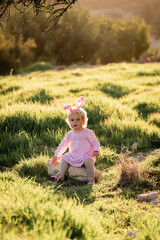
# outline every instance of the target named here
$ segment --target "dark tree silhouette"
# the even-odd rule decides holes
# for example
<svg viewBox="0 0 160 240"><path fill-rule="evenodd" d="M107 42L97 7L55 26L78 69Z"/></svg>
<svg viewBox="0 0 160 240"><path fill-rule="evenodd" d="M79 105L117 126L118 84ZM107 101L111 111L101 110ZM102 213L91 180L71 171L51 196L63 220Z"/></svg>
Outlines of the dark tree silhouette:
<svg viewBox="0 0 160 240"><path fill-rule="evenodd" d="M0 0L0 18L4 16L9 16L11 7L13 7L19 11L21 14L26 13L30 11L34 11L36 15L37 15L42 12L48 14L48 20L52 23L52 27L53 26L57 23L60 18L68 9L70 7L78 0Z"/></svg>

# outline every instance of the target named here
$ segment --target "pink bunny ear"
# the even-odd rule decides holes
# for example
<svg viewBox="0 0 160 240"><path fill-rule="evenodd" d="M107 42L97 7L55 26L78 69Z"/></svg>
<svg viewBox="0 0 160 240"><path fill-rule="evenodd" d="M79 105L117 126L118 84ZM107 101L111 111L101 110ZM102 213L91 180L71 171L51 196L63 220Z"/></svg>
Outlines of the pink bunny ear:
<svg viewBox="0 0 160 240"><path fill-rule="evenodd" d="M64 109L68 109L70 112L72 109L72 105L70 104L66 105L63 106Z"/></svg>
<svg viewBox="0 0 160 240"><path fill-rule="evenodd" d="M85 102L85 100L83 96L82 96L76 101L76 105L77 109L80 109L83 105Z"/></svg>

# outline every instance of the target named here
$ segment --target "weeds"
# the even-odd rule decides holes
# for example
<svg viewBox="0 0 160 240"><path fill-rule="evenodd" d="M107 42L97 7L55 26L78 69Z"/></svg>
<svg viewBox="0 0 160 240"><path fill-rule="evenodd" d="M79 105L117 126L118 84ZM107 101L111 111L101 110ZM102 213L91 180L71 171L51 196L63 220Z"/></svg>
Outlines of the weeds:
<svg viewBox="0 0 160 240"><path fill-rule="evenodd" d="M130 159L127 155L125 156L121 154L120 157L120 181L123 186L132 184L137 181L138 181L142 173L139 168L138 161L139 160L130 157Z"/></svg>

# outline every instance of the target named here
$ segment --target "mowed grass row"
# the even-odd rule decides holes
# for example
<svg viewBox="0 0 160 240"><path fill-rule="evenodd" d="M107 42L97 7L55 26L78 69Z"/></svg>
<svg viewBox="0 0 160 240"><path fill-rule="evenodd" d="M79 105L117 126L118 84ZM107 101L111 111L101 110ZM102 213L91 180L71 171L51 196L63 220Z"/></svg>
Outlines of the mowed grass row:
<svg viewBox="0 0 160 240"><path fill-rule="evenodd" d="M128 232L136 232L136 240L148 239L153 240L160 238L160 222L159 207L147 203L139 204L136 199L138 194L159 189L160 161L160 155L153 156L153 159L148 158L142 167L151 173L146 175L134 182L127 184L122 184L117 166L117 160L122 149L130 150L133 143L138 142L138 152L156 148L156 144L160 141L160 64L143 64L145 65L121 63L91 68L85 68L71 67L62 71L40 71L21 75L1 77L0 82L0 170L9 167L8 172L0 172L0 239L8 240L27 239L91 239L113 239L122 240ZM74 106L78 97L83 95L86 101L84 107L88 114L88 127L94 130L101 144L101 156L96 162L96 167L103 171L103 177L95 186L91 187L70 179L71 185L55 187L50 181L47 171L47 160L54 155L54 151L69 129L65 120L67 113L62 107L66 104L70 103Z"/></svg>

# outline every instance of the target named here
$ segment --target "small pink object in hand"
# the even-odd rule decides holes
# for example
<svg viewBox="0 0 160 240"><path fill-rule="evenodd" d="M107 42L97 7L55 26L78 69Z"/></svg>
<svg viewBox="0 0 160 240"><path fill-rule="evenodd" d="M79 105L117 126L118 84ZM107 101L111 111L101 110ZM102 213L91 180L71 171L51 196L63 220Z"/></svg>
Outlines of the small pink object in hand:
<svg viewBox="0 0 160 240"><path fill-rule="evenodd" d="M58 165L59 163L59 157L54 156L51 160L51 164L54 165Z"/></svg>
<svg viewBox="0 0 160 240"><path fill-rule="evenodd" d="M93 154L94 157L99 157L99 152L98 151L94 151Z"/></svg>

